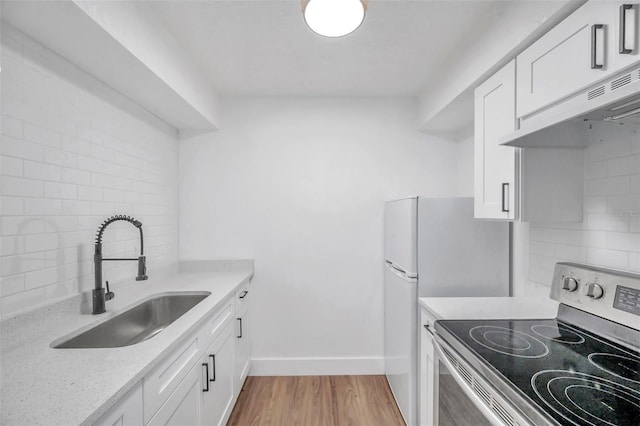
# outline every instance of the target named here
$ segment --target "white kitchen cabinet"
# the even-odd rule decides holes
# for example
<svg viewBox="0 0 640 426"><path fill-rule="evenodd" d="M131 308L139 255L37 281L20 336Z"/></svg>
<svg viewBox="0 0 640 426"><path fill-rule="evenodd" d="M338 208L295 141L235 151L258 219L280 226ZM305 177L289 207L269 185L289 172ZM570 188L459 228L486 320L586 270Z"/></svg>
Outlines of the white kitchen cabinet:
<svg viewBox="0 0 640 426"><path fill-rule="evenodd" d="M420 330L420 368L419 391L419 417L421 426L434 426L438 424L437 409L438 382L436 378L438 374L438 367L435 361L435 349L433 343L433 336L432 331L435 320L423 307L421 313L421 320L419 324Z"/></svg>
<svg viewBox="0 0 640 426"><path fill-rule="evenodd" d="M251 364L250 361L250 336L249 301L249 286L245 287L236 294L236 325L237 329L236 338L236 356L234 380L234 386L236 397L240 392L249 372Z"/></svg>
<svg viewBox="0 0 640 426"><path fill-rule="evenodd" d="M553 105L559 101L606 78L639 60L638 1L589 1L540 38L517 57L517 117L525 121L538 112Z"/></svg>
<svg viewBox="0 0 640 426"><path fill-rule="evenodd" d="M201 364L206 367L204 380L208 379L208 385L204 383L202 395L202 425L224 425L230 416L235 399L234 388L234 365L235 345L233 333L233 324L229 323L215 341L207 350Z"/></svg>
<svg viewBox="0 0 640 426"><path fill-rule="evenodd" d="M474 159L474 209L476 218L514 220L517 215L517 148L502 146L498 143L500 138L514 131L516 123L515 110L515 59L492 76L475 90Z"/></svg>
<svg viewBox="0 0 640 426"><path fill-rule="evenodd" d="M185 426L183 425L198 426L203 425L202 419L202 413L203 373L203 366L196 363L188 372L184 378L177 386L168 399L164 402L148 424L148 426Z"/></svg>
<svg viewBox="0 0 640 426"><path fill-rule="evenodd" d="M583 151L579 149L539 148L518 148L500 145L500 139L516 129L515 104L516 97L515 90L515 61L512 61L476 89L475 93L474 178L474 214L476 218L498 220L518 220L534 222L577 222L582 220L583 170ZM542 136L548 140L569 137L560 130L547 132Z"/></svg>
<svg viewBox="0 0 640 426"><path fill-rule="evenodd" d="M96 426L138 426L143 424L143 408L142 385L139 383L122 398L106 413L97 421L93 424Z"/></svg>

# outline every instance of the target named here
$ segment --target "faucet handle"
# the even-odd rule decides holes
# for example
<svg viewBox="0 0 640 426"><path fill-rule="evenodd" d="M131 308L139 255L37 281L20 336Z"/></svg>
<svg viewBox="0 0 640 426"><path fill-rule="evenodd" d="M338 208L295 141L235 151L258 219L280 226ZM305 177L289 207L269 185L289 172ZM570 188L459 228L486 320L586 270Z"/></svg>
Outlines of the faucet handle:
<svg viewBox="0 0 640 426"><path fill-rule="evenodd" d="M115 294L114 293L110 291L109 283L110 282L106 281L106 289L105 300L112 300L115 296Z"/></svg>

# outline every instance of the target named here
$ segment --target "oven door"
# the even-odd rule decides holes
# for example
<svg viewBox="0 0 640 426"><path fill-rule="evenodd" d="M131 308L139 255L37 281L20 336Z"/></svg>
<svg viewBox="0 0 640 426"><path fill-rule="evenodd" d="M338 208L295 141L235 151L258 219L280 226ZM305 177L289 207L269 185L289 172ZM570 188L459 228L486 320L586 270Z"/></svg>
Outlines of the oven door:
<svg viewBox="0 0 640 426"><path fill-rule="evenodd" d="M434 416L438 426L463 426L502 425L506 426L531 424L514 412L505 399L499 394L448 345L437 333L433 341L435 352L435 379L434 388L437 393Z"/></svg>

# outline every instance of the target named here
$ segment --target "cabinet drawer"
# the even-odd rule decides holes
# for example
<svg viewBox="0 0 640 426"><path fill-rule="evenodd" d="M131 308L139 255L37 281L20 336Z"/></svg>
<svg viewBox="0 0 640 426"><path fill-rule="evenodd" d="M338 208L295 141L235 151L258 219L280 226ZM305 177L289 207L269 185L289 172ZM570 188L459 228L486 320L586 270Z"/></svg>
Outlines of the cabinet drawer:
<svg viewBox="0 0 640 426"><path fill-rule="evenodd" d="M123 426L140 426L143 421L142 398L142 388L141 383L139 383L121 399L106 413L94 423L94 426L112 426L116 425Z"/></svg>
<svg viewBox="0 0 640 426"><path fill-rule="evenodd" d="M223 307L218 310L216 314L212 315L210 319L206 321L201 333L202 334L204 343L203 348L207 348L216 338L227 324L232 320L233 314L233 299L230 298L224 303Z"/></svg>
<svg viewBox="0 0 640 426"><path fill-rule="evenodd" d="M247 304L250 297L249 288L250 286L251 285L247 284L240 289L241 290L236 291L235 295L236 303L236 310L240 310L241 308Z"/></svg>
<svg viewBox="0 0 640 426"><path fill-rule="evenodd" d="M143 379L144 418L146 424L183 379L189 370L207 347L205 336L201 333L197 333L192 335L176 350L168 356Z"/></svg>
<svg viewBox="0 0 640 426"><path fill-rule="evenodd" d="M179 426L190 425L197 426L201 424L201 366L198 364L191 368L186 376L178 385L165 402L164 402L148 424L148 426Z"/></svg>
<svg viewBox="0 0 640 426"><path fill-rule="evenodd" d="M175 350L169 355L143 379L144 415L145 423L147 423L182 380L190 369L222 330L231 320L233 315L232 298L228 298L225 304L207 319L204 325L191 335Z"/></svg>

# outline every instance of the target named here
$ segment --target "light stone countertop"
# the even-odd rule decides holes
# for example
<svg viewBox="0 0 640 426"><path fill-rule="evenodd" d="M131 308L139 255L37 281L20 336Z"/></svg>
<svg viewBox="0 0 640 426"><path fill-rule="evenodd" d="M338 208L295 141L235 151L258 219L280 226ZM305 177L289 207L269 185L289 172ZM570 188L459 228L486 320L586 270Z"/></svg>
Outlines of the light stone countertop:
<svg viewBox="0 0 640 426"><path fill-rule="evenodd" d="M128 281L110 285L117 297L107 303L107 313L95 316L90 314L91 308L86 296L77 296L62 302L8 319L1 323L0 357L1 361L1 411L0 424L5 425L85 425L93 423L122 397L189 334L204 322L205 316L220 306L235 290L249 282L253 274L253 261L227 261L222 263L208 262L199 264L191 262L179 273L164 277L154 277L151 270L149 280L144 282ZM211 291L210 295L160 333L147 341L126 347L98 349L54 349L50 347L51 342L67 335L101 322L155 294L176 291Z"/></svg>
<svg viewBox="0 0 640 426"><path fill-rule="evenodd" d="M548 298L502 297L421 297L419 301L420 306L428 311L437 319L455 320L460 319L536 319L555 318L558 310L558 302Z"/></svg>

